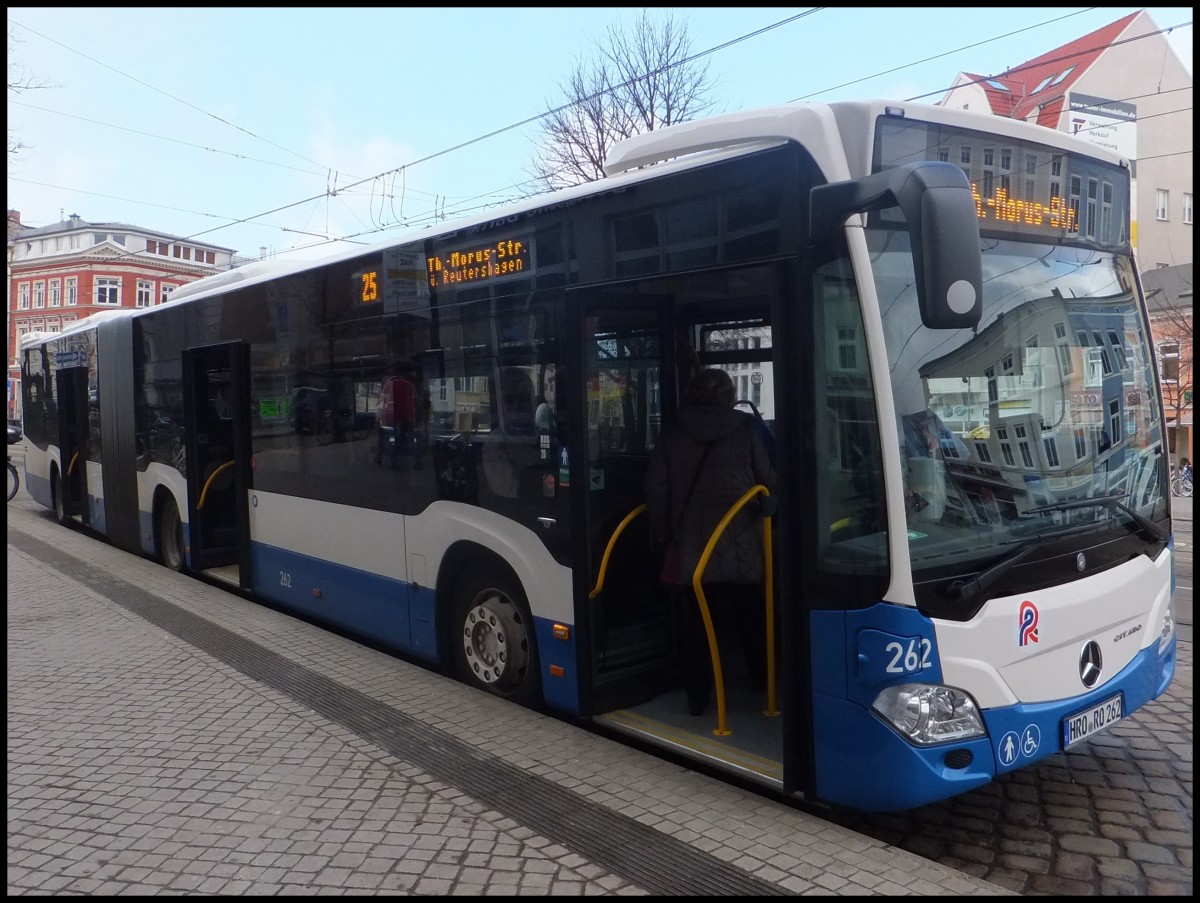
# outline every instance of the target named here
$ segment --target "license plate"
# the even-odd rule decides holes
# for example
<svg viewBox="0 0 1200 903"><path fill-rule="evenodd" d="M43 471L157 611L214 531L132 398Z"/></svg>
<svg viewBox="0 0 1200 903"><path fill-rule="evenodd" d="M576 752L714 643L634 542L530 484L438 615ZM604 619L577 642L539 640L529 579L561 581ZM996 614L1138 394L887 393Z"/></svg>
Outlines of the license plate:
<svg viewBox="0 0 1200 903"><path fill-rule="evenodd" d="M1066 718L1062 721L1063 749L1068 748L1097 732L1110 726L1122 719L1122 697L1117 695L1101 702L1088 710Z"/></svg>

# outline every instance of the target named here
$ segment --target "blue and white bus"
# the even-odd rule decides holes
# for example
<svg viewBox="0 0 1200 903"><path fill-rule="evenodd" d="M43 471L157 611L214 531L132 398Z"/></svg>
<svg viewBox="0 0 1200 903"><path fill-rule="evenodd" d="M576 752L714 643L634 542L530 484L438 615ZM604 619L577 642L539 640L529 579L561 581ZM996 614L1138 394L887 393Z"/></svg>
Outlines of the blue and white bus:
<svg viewBox="0 0 1200 903"><path fill-rule="evenodd" d="M272 270L238 269L183 287L163 306L90 318L59 334L29 336L21 348L27 491L62 521L92 529L110 542L439 668L490 693L594 723L798 798L869 811L901 810L949 797L1075 746L1162 694L1174 676L1173 545L1160 389L1131 238L1128 162L1065 134L1024 123L918 104L871 102L787 105L666 127L617 144L601 180L326 259ZM716 712L691 717L683 696L674 610L659 582L642 510L647 459L677 410L684 370L697 361L726 369L769 430L779 485L760 527L769 538L767 689L753 690L722 635L709 637L718 676Z"/></svg>

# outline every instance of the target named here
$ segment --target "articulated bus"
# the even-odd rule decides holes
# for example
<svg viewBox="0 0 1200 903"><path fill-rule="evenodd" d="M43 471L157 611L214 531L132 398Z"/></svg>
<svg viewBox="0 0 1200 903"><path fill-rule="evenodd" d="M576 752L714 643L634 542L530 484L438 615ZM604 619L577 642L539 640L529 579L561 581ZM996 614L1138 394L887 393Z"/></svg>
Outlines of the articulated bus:
<svg viewBox="0 0 1200 903"><path fill-rule="evenodd" d="M21 350L28 492L63 523L85 527L121 547L440 670L495 695L580 721L803 801L867 811L898 811L950 797L1087 741L1164 692L1175 673L1173 540L1160 389L1132 242L1128 161L1054 129L926 105L869 101L778 106L666 127L616 144L601 180L315 262L235 269L183 287L163 306L91 317L58 334L28 336ZM778 484L751 490L734 508L754 504L766 544L767 688L754 691L710 621L716 709L690 716L682 689L675 610L659 581L642 505L648 457L677 411L685 372L697 362L729 371L745 408L768 431ZM693 577L697 604L707 607L701 563Z"/></svg>

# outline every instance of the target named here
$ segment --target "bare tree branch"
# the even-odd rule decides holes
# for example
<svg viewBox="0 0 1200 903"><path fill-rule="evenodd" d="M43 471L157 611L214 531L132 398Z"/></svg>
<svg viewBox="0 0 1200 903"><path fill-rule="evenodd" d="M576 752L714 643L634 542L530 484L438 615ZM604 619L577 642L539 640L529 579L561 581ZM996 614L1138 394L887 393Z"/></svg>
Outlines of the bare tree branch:
<svg viewBox="0 0 1200 903"><path fill-rule="evenodd" d="M44 89L53 86L44 80L27 77L23 65L14 60L15 45L22 43L10 23L7 34L8 50L7 87L10 94L19 94L29 90ZM7 154L10 162L29 146L16 137L16 130L10 125L7 136Z"/></svg>
<svg viewBox="0 0 1200 903"><path fill-rule="evenodd" d="M597 44L598 57L592 62L577 61L568 78L557 85L565 103L551 105L551 111L542 121L539 149L530 174L547 190L602 179L603 163L611 147L619 140L703 115L714 106L708 96L713 86L706 67L689 60L691 41L686 23L678 23L669 11L656 23L644 9L629 32L610 26L605 42Z"/></svg>

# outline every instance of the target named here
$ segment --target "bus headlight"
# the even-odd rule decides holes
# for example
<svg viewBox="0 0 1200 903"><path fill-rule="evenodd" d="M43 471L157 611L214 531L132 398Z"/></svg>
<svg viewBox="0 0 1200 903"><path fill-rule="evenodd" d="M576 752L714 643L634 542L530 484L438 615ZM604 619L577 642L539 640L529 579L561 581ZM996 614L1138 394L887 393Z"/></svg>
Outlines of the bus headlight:
<svg viewBox="0 0 1200 903"><path fill-rule="evenodd" d="M950 687L924 684L902 684L884 688L876 698L872 707L901 734L911 742L922 746L977 738L985 735L983 723L973 699L964 692Z"/></svg>
<svg viewBox="0 0 1200 903"><path fill-rule="evenodd" d="M1174 598L1172 597L1164 616L1158 647L1158 652L1161 654L1171 642L1175 632L1174 607Z"/></svg>

